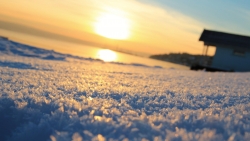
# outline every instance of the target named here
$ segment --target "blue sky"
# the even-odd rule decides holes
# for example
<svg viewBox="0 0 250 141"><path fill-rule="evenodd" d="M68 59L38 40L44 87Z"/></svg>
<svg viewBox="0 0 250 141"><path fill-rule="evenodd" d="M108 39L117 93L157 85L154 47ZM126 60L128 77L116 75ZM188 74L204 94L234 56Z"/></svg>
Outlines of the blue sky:
<svg viewBox="0 0 250 141"><path fill-rule="evenodd" d="M195 54L200 54L204 45L198 40L204 28L206 29L238 34L250 36L250 1L244 0L168 0L90 0L52 0L35 1L25 0L0 0L0 26L2 29L4 24L6 29L10 29L19 31L25 27L31 27L31 30L36 29L52 33L79 39L87 42L96 43L110 47L114 47L118 46L124 49L138 52L142 51L151 54L155 54L175 52L185 52ZM129 37L123 40L115 41L102 36L97 33L95 25L100 25L99 19L103 19L103 17L119 17L129 22L128 27ZM107 20L112 22L104 27L106 33L121 31L113 28L119 25L116 21ZM212 49L208 52L213 55L214 49ZM13 37L14 35L9 34L5 36ZM31 39L21 39L28 41ZM6 32L2 30L1 33ZM39 31L37 35L41 34Z"/></svg>
<svg viewBox="0 0 250 141"><path fill-rule="evenodd" d="M203 27L206 28L211 28L212 30L216 30L236 33L241 34L249 35L250 33L250 1L244 0L188 0L190 1L184 0L139 0L139 1L148 3L156 5L163 8L167 10L170 9L177 11L196 20L205 24L209 27Z"/></svg>

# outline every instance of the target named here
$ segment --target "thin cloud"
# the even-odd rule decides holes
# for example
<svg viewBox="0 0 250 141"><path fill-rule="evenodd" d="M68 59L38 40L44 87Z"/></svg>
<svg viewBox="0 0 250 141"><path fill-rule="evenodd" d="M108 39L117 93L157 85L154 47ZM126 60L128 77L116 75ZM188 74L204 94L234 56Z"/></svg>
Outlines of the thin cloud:
<svg viewBox="0 0 250 141"><path fill-rule="evenodd" d="M5 15L17 17L26 21L30 21L32 23L39 23L37 24L33 24L25 23L30 26L36 26L42 30L50 30L50 32L58 32L61 34L68 34L72 36L80 36L81 34L74 32L66 32L69 31L78 31L92 34L96 34L93 27L99 15L106 12L111 9L118 9L126 17L130 20L131 26L131 36L127 43L123 42L120 46L129 49L135 43L137 51L143 49L152 53L152 48L155 53L169 50L175 52L188 52L199 53L200 49L195 49L203 46L198 42L199 34L203 30L204 24L173 9L164 9L160 7L136 1L137 0L122 0L118 1L114 0L105 0L101 1L97 0L93 0L90 2L87 0L80 0L70 1L66 0L62 1L56 0L52 1L48 0L32 2L25 0L21 2L16 0L16 4L12 5L14 2L5 2L5 5L0 7L4 8L9 11ZM60 28L51 28L56 26ZM60 30L58 29L66 29L64 30ZM192 46L194 47L187 47Z"/></svg>

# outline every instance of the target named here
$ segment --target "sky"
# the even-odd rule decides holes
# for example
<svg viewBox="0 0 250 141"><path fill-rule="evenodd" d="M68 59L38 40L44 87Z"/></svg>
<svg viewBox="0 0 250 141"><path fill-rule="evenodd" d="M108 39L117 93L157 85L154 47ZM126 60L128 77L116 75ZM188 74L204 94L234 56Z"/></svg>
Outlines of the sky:
<svg viewBox="0 0 250 141"><path fill-rule="evenodd" d="M68 0L31 0L7 0L0 0L0 28L2 32L7 30L9 31L26 33L37 36L41 36L63 40L93 45L97 45L101 47L114 47L139 52L144 52L150 54L160 54L174 52L185 52L195 54L202 54L203 43L198 41L201 34L204 29L220 31L250 36L250 1L244 0L192 0L188 1L184 0L104 0L76 0L72 1ZM215 48L211 48L208 54L213 54ZM11 38L12 35L7 35ZM119 39L112 39L116 37Z"/></svg>

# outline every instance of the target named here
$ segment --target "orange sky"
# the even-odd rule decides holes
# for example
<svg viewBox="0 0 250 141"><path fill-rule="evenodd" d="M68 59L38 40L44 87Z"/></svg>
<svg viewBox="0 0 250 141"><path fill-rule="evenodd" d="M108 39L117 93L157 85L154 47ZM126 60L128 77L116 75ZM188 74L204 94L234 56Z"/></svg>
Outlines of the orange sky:
<svg viewBox="0 0 250 141"><path fill-rule="evenodd" d="M186 52L196 54L200 54L202 51L203 43L198 41L200 35L205 25L205 24L198 21L172 9L166 9L133 0L101 0L103 1L95 0L76 0L72 1L66 0L45 0L41 1L37 0L30 1L26 0L9 0L7 1L1 0L0 10L0 22L6 22L13 23L13 29L18 28L19 25L48 32L62 35L90 42L105 46L114 46L128 50L153 54L175 52ZM108 39L97 34L94 26L100 16L106 13L114 13L127 19L129 23L129 38L122 40L118 40Z"/></svg>

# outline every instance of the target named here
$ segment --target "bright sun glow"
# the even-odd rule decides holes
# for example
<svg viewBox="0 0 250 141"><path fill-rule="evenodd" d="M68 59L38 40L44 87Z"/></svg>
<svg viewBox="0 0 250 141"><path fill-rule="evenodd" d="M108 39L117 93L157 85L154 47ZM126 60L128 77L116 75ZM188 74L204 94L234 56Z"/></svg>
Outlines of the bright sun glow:
<svg viewBox="0 0 250 141"><path fill-rule="evenodd" d="M116 53L113 51L106 49L102 49L104 50L99 50L98 53L98 58L106 62L108 62L115 61L117 57Z"/></svg>
<svg viewBox="0 0 250 141"><path fill-rule="evenodd" d="M100 35L108 38L115 39L127 39L129 36L129 23L128 19L123 16L110 13L108 13L101 15L97 20L97 21L95 24L95 32Z"/></svg>

